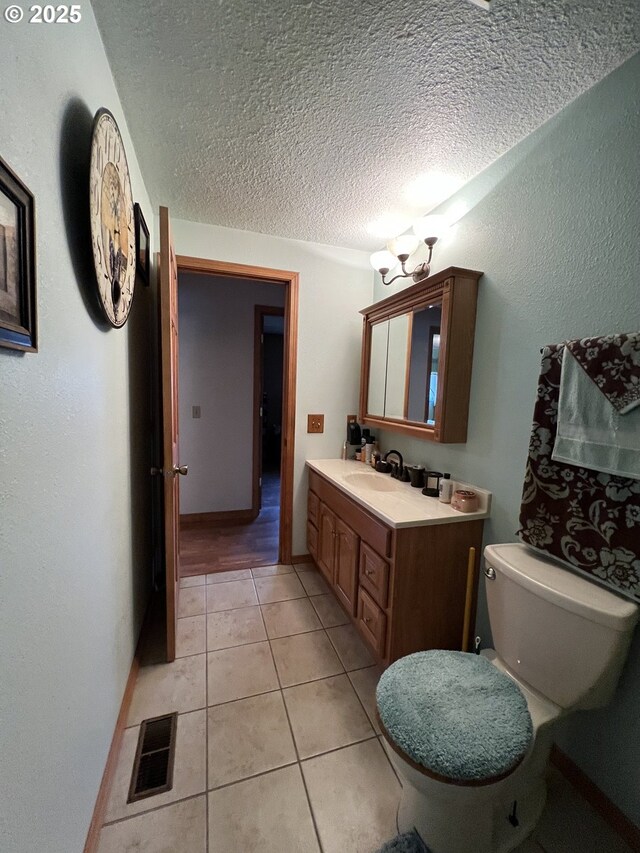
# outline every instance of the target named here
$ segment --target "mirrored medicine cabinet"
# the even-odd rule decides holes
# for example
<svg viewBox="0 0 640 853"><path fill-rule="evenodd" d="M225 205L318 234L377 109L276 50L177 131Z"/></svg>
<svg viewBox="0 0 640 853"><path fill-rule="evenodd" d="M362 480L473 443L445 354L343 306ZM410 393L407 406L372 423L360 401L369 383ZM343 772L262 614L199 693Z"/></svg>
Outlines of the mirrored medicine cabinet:
<svg viewBox="0 0 640 853"><path fill-rule="evenodd" d="M481 272L451 267L362 310L363 334L359 422L440 443L462 443L466 441L478 287Z"/></svg>

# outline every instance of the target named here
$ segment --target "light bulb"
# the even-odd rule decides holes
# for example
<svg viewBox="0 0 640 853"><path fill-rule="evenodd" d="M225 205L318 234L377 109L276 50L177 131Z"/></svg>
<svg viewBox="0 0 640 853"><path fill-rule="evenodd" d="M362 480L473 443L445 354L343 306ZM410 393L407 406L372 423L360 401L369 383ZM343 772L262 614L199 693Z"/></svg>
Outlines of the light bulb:
<svg viewBox="0 0 640 853"><path fill-rule="evenodd" d="M390 252L386 250L382 250L372 254L370 257L371 266L378 272L387 271L393 268L397 263L397 258Z"/></svg>
<svg viewBox="0 0 640 853"><path fill-rule="evenodd" d="M413 232L419 240L425 241L433 238L438 239L447 231L448 223L446 217L439 215L427 215L416 220L413 225Z"/></svg>
<svg viewBox="0 0 640 853"><path fill-rule="evenodd" d="M409 235L401 235L395 238L388 243L389 250L399 259L404 256L405 258L412 254L417 248L419 244L419 240L413 235L407 234Z"/></svg>

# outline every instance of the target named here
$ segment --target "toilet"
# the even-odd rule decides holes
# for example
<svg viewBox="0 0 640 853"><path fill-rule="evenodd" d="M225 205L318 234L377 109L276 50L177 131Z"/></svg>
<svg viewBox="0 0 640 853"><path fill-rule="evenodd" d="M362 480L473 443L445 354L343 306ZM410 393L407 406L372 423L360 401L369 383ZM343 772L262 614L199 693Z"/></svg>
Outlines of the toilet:
<svg viewBox="0 0 640 853"><path fill-rule="evenodd" d="M432 853L506 853L516 848L533 830L544 807L546 795L545 775L556 722L573 711L605 707L614 694L640 610L636 605L548 560L521 544L488 545L484 550L487 599L494 649L483 650L480 655L440 650L421 652L396 661L382 674L377 690L378 717L387 751L404 787L398 812L399 832L416 830Z"/></svg>

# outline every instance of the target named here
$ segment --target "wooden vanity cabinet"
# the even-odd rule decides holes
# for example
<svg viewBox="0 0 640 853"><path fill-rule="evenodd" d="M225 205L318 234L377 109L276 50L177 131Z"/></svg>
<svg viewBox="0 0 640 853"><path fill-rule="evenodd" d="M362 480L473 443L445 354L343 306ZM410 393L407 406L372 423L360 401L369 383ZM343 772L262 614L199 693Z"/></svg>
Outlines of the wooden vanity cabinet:
<svg viewBox="0 0 640 853"><path fill-rule="evenodd" d="M469 548L476 547L476 570L479 566L482 544L483 519L393 529L369 512L317 472L309 470L308 550L338 599L378 659L385 664L411 653L432 648L461 649ZM474 613L478 571L476 571L473 608Z"/></svg>

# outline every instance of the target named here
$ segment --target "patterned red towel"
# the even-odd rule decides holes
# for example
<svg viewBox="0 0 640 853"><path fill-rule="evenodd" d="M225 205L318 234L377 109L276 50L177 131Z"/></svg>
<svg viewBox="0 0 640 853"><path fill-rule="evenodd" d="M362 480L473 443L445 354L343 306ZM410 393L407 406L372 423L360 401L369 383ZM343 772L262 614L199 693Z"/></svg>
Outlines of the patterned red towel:
<svg viewBox="0 0 640 853"><path fill-rule="evenodd" d="M640 404L640 333L594 337L571 341L566 344L578 362L619 413L624 414Z"/></svg>
<svg viewBox="0 0 640 853"><path fill-rule="evenodd" d="M556 433L558 398L564 345L553 345L544 348L520 513L518 536L525 543L592 577L615 591L640 602L640 481L618 477L556 462L551 459Z"/></svg>

